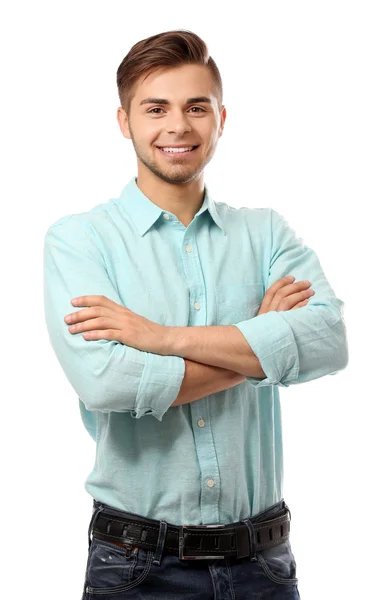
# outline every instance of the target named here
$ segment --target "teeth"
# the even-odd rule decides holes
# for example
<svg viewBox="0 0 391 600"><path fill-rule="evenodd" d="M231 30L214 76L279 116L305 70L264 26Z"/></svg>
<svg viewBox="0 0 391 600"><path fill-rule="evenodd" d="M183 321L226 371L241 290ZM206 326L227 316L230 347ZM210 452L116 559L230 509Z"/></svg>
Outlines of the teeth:
<svg viewBox="0 0 391 600"><path fill-rule="evenodd" d="M192 150L193 146L192 147L184 148L169 148L171 147L161 148L161 149L166 152L178 153L182 152L186 152Z"/></svg>

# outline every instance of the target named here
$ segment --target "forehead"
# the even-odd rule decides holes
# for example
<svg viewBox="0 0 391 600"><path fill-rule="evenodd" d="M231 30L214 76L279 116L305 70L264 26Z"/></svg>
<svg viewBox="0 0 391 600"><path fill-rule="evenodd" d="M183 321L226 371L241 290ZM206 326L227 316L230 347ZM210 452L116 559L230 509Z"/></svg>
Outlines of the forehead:
<svg viewBox="0 0 391 600"><path fill-rule="evenodd" d="M165 67L151 72L146 75L141 76L136 86L134 98L138 102L148 96L153 96L166 99L170 101L183 101L187 98L193 96L208 96L214 99L216 98L215 87L212 76L208 68L203 65L183 65L179 67L169 68Z"/></svg>

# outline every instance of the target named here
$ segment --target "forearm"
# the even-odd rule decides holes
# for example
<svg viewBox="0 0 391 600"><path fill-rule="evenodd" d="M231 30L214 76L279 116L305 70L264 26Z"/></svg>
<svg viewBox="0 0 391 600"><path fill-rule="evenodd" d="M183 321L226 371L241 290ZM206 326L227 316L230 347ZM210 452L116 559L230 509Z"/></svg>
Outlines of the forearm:
<svg viewBox="0 0 391 600"><path fill-rule="evenodd" d="M259 361L241 331L236 326L203 326L177 327L170 327L166 340L167 344L166 353L213 366L231 370L246 376L265 378L266 376Z"/></svg>
<svg viewBox="0 0 391 600"><path fill-rule="evenodd" d="M222 368L208 365L185 359L185 375L179 393L177 397L171 406L175 406L195 401L209 395L228 389L237 385L245 380L244 376L238 373Z"/></svg>

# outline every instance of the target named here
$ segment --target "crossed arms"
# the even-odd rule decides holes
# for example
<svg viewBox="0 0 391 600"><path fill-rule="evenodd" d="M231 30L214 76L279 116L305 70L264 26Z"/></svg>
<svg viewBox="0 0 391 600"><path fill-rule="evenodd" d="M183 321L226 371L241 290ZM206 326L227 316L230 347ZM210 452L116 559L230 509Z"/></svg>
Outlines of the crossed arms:
<svg viewBox="0 0 391 600"><path fill-rule="evenodd" d="M120 299L108 276L91 229L78 220L67 220L50 228L45 237L44 256L44 287L45 317L52 346L71 385L89 410L130 412L136 419L149 413L160 420L171 406L192 401L234 386L246 380L255 387L296 384L337 372L347 366L348 350L342 311L343 302L337 298L325 277L315 253L303 244L280 215L274 211L273 240L268 285L287 274L295 275L296 280L309 278L316 295L307 306L294 311L269 312L230 326L168 327L165 353L148 352L111 340L86 341L82 336L70 334L63 319L70 310L70 299L86 293L104 296L121 305Z"/></svg>

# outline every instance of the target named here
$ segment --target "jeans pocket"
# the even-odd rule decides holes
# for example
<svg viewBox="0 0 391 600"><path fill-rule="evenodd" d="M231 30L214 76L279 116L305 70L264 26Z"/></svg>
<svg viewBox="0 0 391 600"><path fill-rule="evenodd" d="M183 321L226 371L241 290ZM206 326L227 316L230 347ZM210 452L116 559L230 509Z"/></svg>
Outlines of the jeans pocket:
<svg viewBox="0 0 391 600"><path fill-rule="evenodd" d="M132 548L130 552L130 556L126 556L126 549L111 543L93 538L88 558L86 574L86 590L87 598L98 597L103 594L108 594L112 595L127 591L140 584L148 575L153 559L153 552L144 550L140 548Z"/></svg>
<svg viewBox="0 0 391 600"><path fill-rule="evenodd" d="M285 542L273 547L264 549L257 553L256 554L257 560L265 575L274 583L296 585L298 584L298 580L296 576L296 562L291 549L290 541L286 540Z"/></svg>

